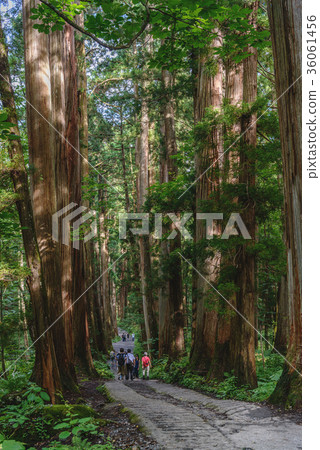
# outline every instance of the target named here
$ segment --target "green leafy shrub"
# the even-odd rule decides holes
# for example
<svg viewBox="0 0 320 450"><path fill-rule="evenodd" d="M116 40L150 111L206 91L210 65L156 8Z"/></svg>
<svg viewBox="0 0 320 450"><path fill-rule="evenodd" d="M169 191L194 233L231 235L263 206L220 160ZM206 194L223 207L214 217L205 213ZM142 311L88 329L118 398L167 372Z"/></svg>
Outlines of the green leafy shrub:
<svg viewBox="0 0 320 450"><path fill-rule="evenodd" d="M42 414L45 403L51 400L46 392L45 392L38 386L32 383L28 383L28 387L24 392L16 394L12 399L12 404L4 404L0 418L0 432L8 438L12 438L33 443L47 438L51 435L48 431L51 425L51 421L49 419L43 418ZM3 397L1 401L5 400L10 393Z"/></svg>
<svg viewBox="0 0 320 450"><path fill-rule="evenodd" d="M114 379L114 375L109 366L105 357L104 359L100 360L95 360L94 363L95 368L99 375L101 377L108 380Z"/></svg>
<svg viewBox="0 0 320 450"><path fill-rule="evenodd" d="M170 364L168 362L168 358L163 358L154 362L151 374L152 378L155 378L167 383L174 383L184 387L214 394L217 398L226 399L234 399L244 401L248 401L261 402L267 400L273 391L281 375L283 363L282 357L269 351L265 353L263 365L261 354L257 353L257 371L258 387L253 390L246 386L239 386L237 379L233 373L224 373L225 379L220 382L200 376L192 371L189 366L189 361L188 357L184 357L179 361L175 361Z"/></svg>

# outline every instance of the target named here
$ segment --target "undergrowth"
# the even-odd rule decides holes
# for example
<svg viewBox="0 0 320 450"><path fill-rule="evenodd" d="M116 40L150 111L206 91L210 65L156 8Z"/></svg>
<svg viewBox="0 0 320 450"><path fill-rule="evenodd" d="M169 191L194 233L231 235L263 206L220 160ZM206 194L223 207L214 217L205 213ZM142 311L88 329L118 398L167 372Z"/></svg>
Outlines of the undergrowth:
<svg viewBox="0 0 320 450"><path fill-rule="evenodd" d="M115 450L111 441L102 434L100 430L104 425L104 421L96 417L95 411L85 405L72 405L67 403L60 405L51 405L49 395L40 387L30 381L31 370L30 365L26 368L22 367L22 371L9 373L8 379L0 378L0 449L5 450L21 450L26 449L35 450L34 446L41 442L46 444L42 449L95 449ZM113 374L107 364L107 357L95 362L96 369L101 377L112 380ZM93 443L98 438L103 445Z"/></svg>
<svg viewBox="0 0 320 450"><path fill-rule="evenodd" d="M172 362L169 366L167 358L163 358L153 362L152 377L167 383L174 383L184 387L214 394L217 398L226 399L233 399L245 401L260 402L266 401L273 391L282 373L283 360L280 355L266 351L264 357L264 365L260 354L257 354L256 362L257 366L257 371L258 387L252 390L247 386L239 386L236 378L233 373L224 373L225 377L223 381L217 382L216 380L208 379L193 372L190 367L188 357L184 357L179 361Z"/></svg>

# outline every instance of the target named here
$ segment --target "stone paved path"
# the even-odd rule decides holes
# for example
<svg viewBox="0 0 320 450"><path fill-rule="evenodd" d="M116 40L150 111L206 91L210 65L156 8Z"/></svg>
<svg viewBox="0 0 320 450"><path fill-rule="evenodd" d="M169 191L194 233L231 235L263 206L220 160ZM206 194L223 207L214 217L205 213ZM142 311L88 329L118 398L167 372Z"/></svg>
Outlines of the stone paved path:
<svg viewBox="0 0 320 450"><path fill-rule="evenodd" d="M277 415L267 407L251 403L229 400L219 400L192 390L169 385L153 380L147 381L135 380L126 382L112 381L106 383L106 387L114 398L140 417L142 423L146 429L159 444L158 449L168 449L203 450L208 449L285 450L301 449L301 426L296 424L288 416ZM132 342L125 342L125 347L133 347ZM116 343L114 346L116 351L122 343Z"/></svg>

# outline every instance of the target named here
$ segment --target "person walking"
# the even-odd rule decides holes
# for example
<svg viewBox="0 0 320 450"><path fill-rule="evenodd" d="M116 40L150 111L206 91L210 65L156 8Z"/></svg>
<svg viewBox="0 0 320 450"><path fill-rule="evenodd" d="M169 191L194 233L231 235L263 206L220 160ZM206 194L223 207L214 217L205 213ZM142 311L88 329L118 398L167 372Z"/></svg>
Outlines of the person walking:
<svg viewBox="0 0 320 450"><path fill-rule="evenodd" d="M115 367L116 359L116 355L114 351L113 350L110 352L110 356L111 368L114 368Z"/></svg>
<svg viewBox="0 0 320 450"><path fill-rule="evenodd" d="M147 352L145 352L143 357L142 358L142 363L143 379L145 379L145 374L147 371L147 380L149 380L149 373L151 366L151 361L149 357Z"/></svg>
<svg viewBox="0 0 320 450"><path fill-rule="evenodd" d="M129 340L130 334L128 333L127 332L127 338L129 342Z"/></svg>
<svg viewBox="0 0 320 450"><path fill-rule="evenodd" d="M139 378L139 368L140 364L139 355L136 355L135 358L134 364L134 368L133 372L134 378Z"/></svg>
<svg viewBox="0 0 320 450"><path fill-rule="evenodd" d="M123 380L123 379L126 374L126 353L124 352L124 348L120 348L120 352L117 354L118 370L119 377L118 378L119 380Z"/></svg>
<svg viewBox="0 0 320 450"><path fill-rule="evenodd" d="M134 342L135 336L134 332L133 334L132 332L132 342Z"/></svg>
<svg viewBox="0 0 320 450"><path fill-rule="evenodd" d="M126 361L126 380L130 379L133 380L133 373L135 358L132 352L131 353L131 349L129 349L127 350Z"/></svg>

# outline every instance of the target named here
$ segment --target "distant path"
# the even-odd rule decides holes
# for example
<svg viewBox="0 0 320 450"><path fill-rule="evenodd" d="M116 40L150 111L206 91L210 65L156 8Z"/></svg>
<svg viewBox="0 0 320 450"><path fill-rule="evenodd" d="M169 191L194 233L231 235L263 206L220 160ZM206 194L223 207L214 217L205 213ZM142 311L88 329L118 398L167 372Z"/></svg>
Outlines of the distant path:
<svg viewBox="0 0 320 450"><path fill-rule="evenodd" d="M126 342L122 342L122 340L118 342L113 343L113 347L115 352L118 353L120 350L120 348L124 348L126 352L129 347L133 352L134 348L134 342L132 341L132 337L130 333L130 339L125 341ZM123 331L125 330L119 329L118 330L119 336L121 337ZM126 331L125 334L127 334Z"/></svg>
<svg viewBox="0 0 320 450"><path fill-rule="evenodd" d="M301 449L301 426L296 424L287 415L277 415L267 407L251 403L229 400L219 400L192 390L162 383L154 380L146 381L140 379L126 382L113 381L107 382L106 386L112 396L140 417L142 423L159 446L153 448L158 449L210 450L216 448L220 450L230 449L263 450L290 450ZM132 341L114 343L114 347L117 352L121 345L125 348L133 348Z"/></svg>

